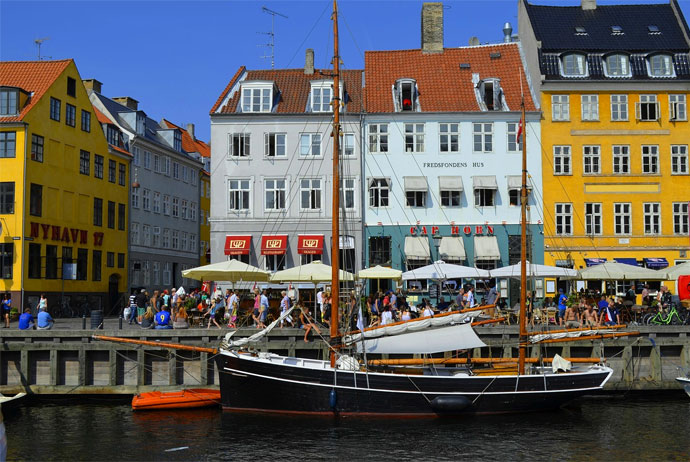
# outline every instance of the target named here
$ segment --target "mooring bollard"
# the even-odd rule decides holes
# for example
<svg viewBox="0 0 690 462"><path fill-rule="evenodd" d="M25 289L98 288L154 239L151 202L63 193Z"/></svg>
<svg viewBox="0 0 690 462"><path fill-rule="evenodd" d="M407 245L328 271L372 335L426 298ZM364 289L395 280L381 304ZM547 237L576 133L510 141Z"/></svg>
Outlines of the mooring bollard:
<svg viewBox="0 0 690 462"><path fill-rule="evenodd" d="M86 330L86 315L83 315L82 320L82 330Z"/></svg>
<svg viewBox="0 0 690 462"><path fill-rule="evenodd" d="M123 318L121 315L119 318L119 330L122 330L123 324Z"/></svg>

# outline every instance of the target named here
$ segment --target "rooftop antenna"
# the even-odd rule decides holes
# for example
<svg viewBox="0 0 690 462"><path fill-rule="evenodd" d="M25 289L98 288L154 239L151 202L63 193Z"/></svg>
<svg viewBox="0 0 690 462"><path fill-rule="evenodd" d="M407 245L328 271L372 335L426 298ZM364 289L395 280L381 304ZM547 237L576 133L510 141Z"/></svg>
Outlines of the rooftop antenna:
<svg viewBox="0 0 690 462"><path fill-rule="evenodd" d="M46 37L42 38L39 38L34 40L34 42L37 46L38 50L37 55L38 60L42 60L44 58L51 58L50 56L46 56L42 57L41 54L41 47L42 43L48 40L50 40L50 37Z"/></svg>
<svg viewBox="0 0 690 462"><path fill-rule="evenodd" d="M271 60L271 69L274 69L274 61L275 35L274 31L275 23L275 17L280 16L287 19L288 17L282 14L272 10L262 5L262 12L272 15L272 28L270 32L259 32L259 33L270 36L270 42L259 46L269 47L271 51L269 56L262 56L261 59L270 58Z"/></svg>

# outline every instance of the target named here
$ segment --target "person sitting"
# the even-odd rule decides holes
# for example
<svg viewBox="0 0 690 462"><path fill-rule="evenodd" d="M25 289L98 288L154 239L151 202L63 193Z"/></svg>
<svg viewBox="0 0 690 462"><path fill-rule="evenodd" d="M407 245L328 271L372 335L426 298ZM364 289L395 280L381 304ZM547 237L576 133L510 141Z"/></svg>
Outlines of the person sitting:
<svg viewBox="0 0 690 462"><path fill-rule="evenodd" d="M168 307L164 307L160 312L156 313L155 320L156 324L155 329L172 329L170 312Z"/></svg>
<svg viewBox="0 0 690 462"><path fill-rule="evenodd" d="M593 309L593 307L590 303L585 305L586 308L582 315L582 322L585 327L597 327L599 326L597 314Z"/></svg>
<svg viewBox="0 0 690 462"><path fill-rule="evenodd" d="M321 334L319 328L312 322L311 315L307 307L301 307L300 316L301 328L305 329L304 340L305 344L309 342L308 335L313 328L317 333Z"/></svg>
<svg viewBox="0 0 690 462"><path fill-rule="evenodd" d="M426 301L423 301L423 308L422 317L433 317L434 313L432 308L431 305L427 304Z"/></svg>
<svg viewBox="0 0 690 462"><path fill-rule="evenodd" d="M189 329L188 315L185 308L181 307L176 314L174 318L173 325L173 329Z"/></svg>
<svg viewBox="0 0 690 462"><path fill-rule="evenodd" d="M579 313L574 304L566 309L564 318L566 330L568 328L577 328L581 327L581 321Z"/></svg>
<svg viewBox="0 0 690 462"><path fill-rule="evenodd" d="M600 316L599 323L601 325L613 326L614 325L620 324L620 317L618 312L612 304L610 304L602 311Z"/></svg>
<svg viewBox="0 0 690 462"><path fill-rule="evenodd" d="M371 322L370 321L369 327L376 327L380 325L380 321L378 316L374 315L372 315Z"/></svg>
<svg viewBox="0 0 690 462"><path fill-rule="evenodd" d="M393 323L393 318L390 305L384 305L384 310L381 317L381 325L385 325Z"/></svg>
<svg viewBox="0 0 690 462"><path fill-rule="evenodd" d="M155 315L152 307L148 307L144 315L140 324L141 328L144 329L150 329L154 327L154 319Z"/></svg>
<svg viewBox="0 0 690 462"><path fill-rule="evenodd" d="M404 321L408 321L412 319L409 308L405 308L402 313L401 320Z"/></svg>
<svg viewBox="0 0 690 462"><path fill-rule="evenodd" d="M19 319L18 328L20 330L27 330L31 329L35 327L34 319L29 308L26 308L24 313L20 315Z"/></svg>
<svg viewBox="0 0 690 462"><path fill-rule="evenodd" d="M604 295L602 295L598 303L597 304L599 313L600 313L609 306L609 301L606 300L606 296Z"/></svg>
<svg viewBox="0 0 690 462"><path fill-rule="evenodd" d="M40 310L37 317L37 330L48 330L52 328L54 324L53 318L50 315L47 310L47 306L41 306Z"/></svg>

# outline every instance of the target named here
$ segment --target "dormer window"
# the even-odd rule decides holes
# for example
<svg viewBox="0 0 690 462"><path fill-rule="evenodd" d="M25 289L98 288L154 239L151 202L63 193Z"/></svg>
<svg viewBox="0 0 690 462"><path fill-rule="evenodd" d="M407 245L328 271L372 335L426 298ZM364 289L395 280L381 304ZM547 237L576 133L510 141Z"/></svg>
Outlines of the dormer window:
<svg viewBox="0 0 690 462"><path fill-rule="evenodd" d="M648 30L648 34L651 35L659 35L662 33L657 25L649 25L647 26Z"/></svg>
<svg viewBox="0 0 690 462"><path fill-rule="evenodd" d="M480 103L480 107L484 110L491 111L499 111L507 109L503 96L503 92L500 83L500 79L492 78L487 78L479 81L476 86Z"/></svg>
<svg viewBox="0 0 690 462"><path fill-rule="evenodd" d="M561 71L564 76L575 77L587 77L588 72L586 57L581 54L566 54L561 59Z"/></svg>
<svg viewBox="0 0 690 462"><path fill-rule="evenodd" d="M273 105L273 85L268 81L267 83L257 84L246 84L242 86L242 99L241 104L242 112L271 112Z"/></svg>
<svg viewBox="0 0 690 462"><path fill-rule="evenodd" d="M673 62L670 55L660 54L650 56L652 57L647 58L649 75L653 77L672 77L675 75L674 72Z"/></svg>
<svg viewBox="0 0 690 462"><path fill-rule="evenodd" d="M145 117L144 113L140 111L136 113L136 131L138 135L144 135L145 133Z"/></svg>
<svg viewBox="0 0 690 462"><path fill-rule="evenodd" d="M332 112L332 103L334 95L333 86L333 82L330 80L316 80L311 82L311 86L308 110L312 112ZM340 88L340 96L341 104L343 101L343 87L341 83Z"/></svg>
<svg viewBox="0 0 690 462"><path fill-rule="evenodd" d="M611 25L611 35L624 35L624 33L622 27L617 25L613 25L612 27Z"/></svg>
<svg viewBox="0 0 690 462"><path fill-rule="evenodd" d="M175 129L174 133L174 137L173 144L174 149L179 152L182 152L182 136L180 131Z"/></svg>
<svg viewBox="0 0 690 462"><path fill-rule="evenodd" d="M418 96L418 91L416 81L412 79L401 79L396 82L393 89L394 93L394 100L396 112L408 112L406 111L414 112L419 111Z"/></svg>
<svg viewBox="0 0 690 462"><path fill-rule="evenodd" d="M575 35L584 36L588 35L588 34L585 27L583 26L575 26Z"/></svg>
<svg viewBox="0 0 690 462"><path fill-rule="evenodd" d="M621 54L613 54L605 57L605 75L608 77L629 77L631 76L630 72L629 59L627 55Z"/></svg>
<svg viewBox="0 0 690 462"><path fill-rule="evenodd" d="M8 88L0 89L0 115L5 116L11 116L19 114L19 91L16 89Z"/></svg>

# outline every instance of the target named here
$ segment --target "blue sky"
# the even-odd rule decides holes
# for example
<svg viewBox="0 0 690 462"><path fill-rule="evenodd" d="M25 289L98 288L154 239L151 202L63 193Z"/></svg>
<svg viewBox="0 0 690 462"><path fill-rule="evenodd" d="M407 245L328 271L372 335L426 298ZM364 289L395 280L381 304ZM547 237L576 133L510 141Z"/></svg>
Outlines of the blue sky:
<svg viewBox="0 0 690 462"><path fill-rule="evenodd" d="M35 39L50 37L42 45L41 54L52 59L74 58L82 78L95 78L103 82L103 94L109 97L130 96L140 101L140 108L157 121L164 117L178 124L195 123L198 139L209 140L209 110L238 67L244 65L251 69L270 68L270 59L260 58L269 54L269 48L259 46L268 42L272 16L262 11L262 5L288 17L275 17L275 68L298 68L303 66L305 48L314 48L316 67L330 67L332 44L329 0L296 1L186 0L90 0L68 1L0 0L0 60L29 60L37 58ZM346 68L362 68L364 50L420 48L420 0L340 0L339 5L341 55ZM445 0L445 47L466 46L470 37L477 36L482 43L502 41L502 25L508 20L517 34L517 0ZM600 0L598 4L637 3L665 3L665 0ZM538 4L577 5L579 1L532 0ZM679 0L686 19L690 20L690 0Z"/></svg>

